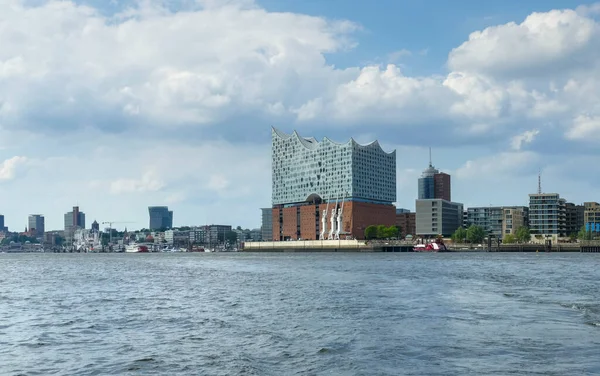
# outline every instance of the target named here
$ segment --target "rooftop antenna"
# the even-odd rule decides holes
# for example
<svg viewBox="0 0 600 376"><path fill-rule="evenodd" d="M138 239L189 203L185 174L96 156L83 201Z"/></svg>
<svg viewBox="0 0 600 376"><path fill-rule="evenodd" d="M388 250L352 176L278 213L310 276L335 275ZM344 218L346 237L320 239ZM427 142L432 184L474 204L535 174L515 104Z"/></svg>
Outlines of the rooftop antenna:
<svg viewBox="0 0 600 376"><path fill-rule="evenodd" d="M432 167L432 160L431 151L431 147L429 147L429 167Z"/></svg>
<svg viewBox="0 0 600 376"><path fill-rule="evenodd" d="M541 168L538 173L538 194L541 194L542 193L541 182Z"/></svg>

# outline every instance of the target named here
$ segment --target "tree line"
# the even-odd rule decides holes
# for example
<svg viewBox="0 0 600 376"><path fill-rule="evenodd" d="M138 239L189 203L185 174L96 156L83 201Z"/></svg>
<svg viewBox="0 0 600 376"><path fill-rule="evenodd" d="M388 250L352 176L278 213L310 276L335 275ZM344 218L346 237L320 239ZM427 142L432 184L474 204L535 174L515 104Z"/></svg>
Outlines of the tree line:
<svg viewBox="0 0 600 376"><path fill-rule="evenodd" d="M487 233L481 226L471 225L467 229L460 227L455 231L451 237L454 243L481 243L486 237ZM531 234L529 228L522 226L516 230L515 234L505 234L501 241L506 244L519 243L525 243L531 241Z"/></svg>
<svg viewBox="0 0 600 376"><path fill-rule="evenodd" d="M371 225L365 228L365 239L369 240L378 239L385 239L398 238L401 232L400 226Z"/></svg>

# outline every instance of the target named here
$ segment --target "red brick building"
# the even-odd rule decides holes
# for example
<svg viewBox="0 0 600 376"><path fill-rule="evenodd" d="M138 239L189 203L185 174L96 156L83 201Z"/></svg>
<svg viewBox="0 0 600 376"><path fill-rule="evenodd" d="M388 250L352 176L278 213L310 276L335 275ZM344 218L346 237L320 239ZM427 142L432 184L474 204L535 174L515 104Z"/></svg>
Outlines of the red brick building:
<svg viewBox="0 0 600 376"><path fill-rule="evenodd" d="M401 237L406 237L406 235L411 235L415 236L416 232L416 213L396 213L396 225L400 227L401 233Z"/></svg>
<svg viewBox="0 0 600 376"><path fill-rule="evenodd" d="M434 199L442 199L447 201L451 201L451 175L444 173L437 173L433 176L434 182Z"/></svg>
<svg viewBox="0 0 600 376"><path fill-rule="evenodd" d="M319 240L322 228L322 216L327 207L327 203L307 203L294 206L286 207L282 205L273 208L272 214L273 226L273 241L295 240L301 239L308 240ZM365 239L364 233L367 226L374 225L382 225L391 226L396 224L396 210L394 205L347 201L343 203L342 227L340 233L340 238L351 237L357 239ZM326 229L329 229L330 225L328 216ZM330 204L329 209L333 209L335 204ZM338 203L337 207L341 209L342 203Z"/></svg>

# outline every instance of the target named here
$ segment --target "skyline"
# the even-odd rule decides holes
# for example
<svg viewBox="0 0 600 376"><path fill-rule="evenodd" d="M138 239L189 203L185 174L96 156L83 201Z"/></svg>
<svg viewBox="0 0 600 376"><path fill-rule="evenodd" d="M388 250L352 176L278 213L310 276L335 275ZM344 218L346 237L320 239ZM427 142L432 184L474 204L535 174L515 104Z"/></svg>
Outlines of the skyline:
<svg viewBox="0 0 600 376"><path fill-rule="evenodd" d="M452 199L467 206L528 205L528 194L537 192L537 175L541 169L543 192L555 192L571 202L599 201L594 189L600 180L589 168L600 162L596 148L600 140L600 65L600 3L564 1L498 2L478 3L469 0L450 5L440 1L424 1L418 5L384 1L375 5L361 1L343 7L341 1L314 2L226 0L172 1L166 10L156 1L107 2L99 1L56 2L11 0L0 4L0 19L12 33L0 34L0 132L0 212L11 230L25 227L29 214L44 214L46 230L62 229L63 215L77 204L90 220L134 222L127 227L142 228L148 225L148 206L167 206L174 211L174 226L225 222L251 229L260 226L260 209L271 203L270 128L343 142L352 137L360 144L378 140L384 150L397 150L397 207L414 210L419 177L428 164L428 147L433 148L433 165L452 176Z"/></svg>

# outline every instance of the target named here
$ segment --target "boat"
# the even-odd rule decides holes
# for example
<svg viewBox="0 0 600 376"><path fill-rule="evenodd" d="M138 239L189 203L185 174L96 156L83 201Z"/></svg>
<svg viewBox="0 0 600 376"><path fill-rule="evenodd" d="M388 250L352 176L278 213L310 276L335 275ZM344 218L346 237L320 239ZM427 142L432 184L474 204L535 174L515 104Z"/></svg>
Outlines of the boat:
<svg viewBox="0 0 600 376"><path fill-rule="evenodd" d="M126 246L125 251L125 252L130 253L148 253L149 251L148 247L147 246L134 243Z"/></svg>
<svg viewBox="0 0 600 376"><path fill-rule="evenodd" d="M427 243L428 244L418 244L413 247L413 251L416 252L448 252L448 250L445 245L441 239L436 239L435 241Z"/></svg>

